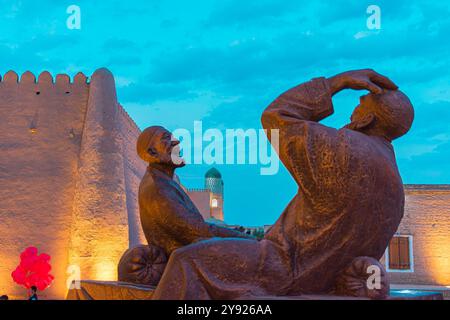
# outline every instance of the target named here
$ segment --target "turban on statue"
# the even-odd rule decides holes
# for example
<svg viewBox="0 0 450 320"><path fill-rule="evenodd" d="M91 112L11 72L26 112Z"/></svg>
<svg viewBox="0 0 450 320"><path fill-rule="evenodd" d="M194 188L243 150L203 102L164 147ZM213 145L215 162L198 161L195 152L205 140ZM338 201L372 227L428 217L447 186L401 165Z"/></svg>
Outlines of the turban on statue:
<svg viewBox="0 0 450 320"><path fill-rule="evenodd" d="M384 130L389 136L393 140L402 136L408 132L412 125L414 117L414 109L409 99L405 94L398 90L392 91L388 90L382 94L374 95L375 100L378 102L378 109L376 114L380 121L380 125L384 128Z"/></svg>
<svg viewBox="0 0 450 320"><path fill-rule="evenodd" d="M158 133L162 131L167 131L164 127L160 126L153 126L146 129L142 132L138 138L136 148L137 148L137 152L140 158L147 162L151 161L150 155L148 154L148 150L153 144L154 146L155 140L159 137Z"/></svg>

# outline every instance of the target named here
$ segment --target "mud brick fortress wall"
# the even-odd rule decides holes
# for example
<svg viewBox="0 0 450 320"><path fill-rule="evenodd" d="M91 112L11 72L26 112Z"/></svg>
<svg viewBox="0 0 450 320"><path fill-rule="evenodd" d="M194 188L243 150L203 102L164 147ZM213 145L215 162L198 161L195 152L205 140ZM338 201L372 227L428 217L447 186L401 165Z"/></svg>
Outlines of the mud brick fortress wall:
<svg viewBox="0 0 450 320"><path fill-rule="evenodd" d="M11 273L19 262L19 253L29 246L36 246L42 252L50 254L55 282L44 294L47 298L65 298L68 265L78 265L81 269L81 279L115 280L117 263L122 253L132 244L145 243L140 227L137 203L137 186L145 171L145 164L138 158L134 149L139 130L117 101L113 76L108 70L100 69L93 74L90 81L81 73L76 75L72 81L67 75L58 75L55 79L46 71L37 78L28 72L19 77L13 72L8 72L0 81L0 293L23 298L24 290L13 283Z"/></svg>

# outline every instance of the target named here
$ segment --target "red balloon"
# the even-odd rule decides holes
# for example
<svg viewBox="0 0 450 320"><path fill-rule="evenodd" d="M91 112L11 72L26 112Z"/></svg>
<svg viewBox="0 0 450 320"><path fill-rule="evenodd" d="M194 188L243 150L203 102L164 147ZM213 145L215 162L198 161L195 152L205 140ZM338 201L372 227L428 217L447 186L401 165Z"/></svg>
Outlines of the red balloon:
<svg viewBox="0 0 450 320"><path fill-rule="evenodd" d="M54 276L50 274L51 268L50 261L51 257L47 254L43 253L38 256L38 249L34 247L29 247L22 252L20 256L21 262L11 274L14 281L18 284L23 286L28 289L35 285L38 290L42 291L49 287L54 280Z"/></svg>

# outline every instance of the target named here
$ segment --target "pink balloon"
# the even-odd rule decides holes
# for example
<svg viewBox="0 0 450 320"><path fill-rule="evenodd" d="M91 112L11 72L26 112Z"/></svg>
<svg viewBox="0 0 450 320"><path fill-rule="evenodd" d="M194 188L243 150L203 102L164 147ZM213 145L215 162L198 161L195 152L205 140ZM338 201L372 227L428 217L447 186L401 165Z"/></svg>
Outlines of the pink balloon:
<svg viewBox="0 0 450 320"><path fill-rule="evenodd" d="M50 261L51 257L44 253L38 256L38 250L34 247L29 247L22 252L20 256L21 260L19 266L10 274L16 283L25 287L28 289L35 285L41 292L50 286L54 279L53 275L50 274L51 268Z"/></svg>

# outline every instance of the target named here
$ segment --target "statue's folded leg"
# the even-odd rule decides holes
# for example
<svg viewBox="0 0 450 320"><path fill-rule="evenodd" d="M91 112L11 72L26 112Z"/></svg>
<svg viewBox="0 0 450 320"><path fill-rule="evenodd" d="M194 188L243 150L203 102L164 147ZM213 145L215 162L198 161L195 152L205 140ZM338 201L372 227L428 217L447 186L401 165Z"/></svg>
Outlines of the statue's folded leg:
<svg viewBox="0 0 450 320"><path fill-rule="evenodd" d="M386 299L389 295L390 284L385 270L378 260L370 257L356 257L350 264L339 276L336 283L335 294L349 296L374 299Z"/></svg>
<svg viewBox="0 0 450 320"><path fill-rule="evenodd" d="M165 268L167 261L166 253L160 247L152 245L141 245L128 249L123 255L118 266L118 281L147 285L156 286L159 282Z"/></svg>
<svg viewBox="0 0 450 320"><path fill-rule="evenodd" d="M267 240L260 241L230 238L214 238L186 246L176 250L171 255L163 275L152 299L172 300L235 299L245 297L275 295L285 295L292 281L292 276L290 260L286 254L276 245L272 242Z"/></svg>

